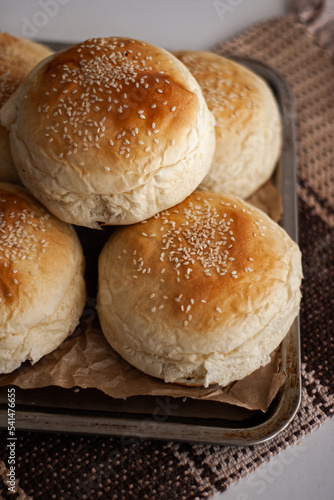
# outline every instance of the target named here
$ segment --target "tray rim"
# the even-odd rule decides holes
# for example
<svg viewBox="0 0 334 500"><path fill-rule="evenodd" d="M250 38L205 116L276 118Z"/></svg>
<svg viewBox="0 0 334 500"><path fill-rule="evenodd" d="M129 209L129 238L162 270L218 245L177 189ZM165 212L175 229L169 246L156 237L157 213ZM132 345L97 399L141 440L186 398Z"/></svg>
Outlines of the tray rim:
<svg viewBox="0 0 334 500"><path fill-rule="evenodd" d="M140 439L144 438L230 445L252 445L268 441L285 429L293 419L299 407L301 396L300 324L298 315L281 346L284 356L282 356L282 369L287 372L287 377L274 413L265 421L255 426L235 428L192 424L176 422L162 422L147 418L127 418L104 416L90 415L88 410L86 414L68 413L62 410L56 412L33 410L29 412L19 409L19 403L16 412L16 429L22 431L56 432L98 435L131 436ZM233 56L231 59L247 67L264 78L276 92L283 119L283 147L277 179L278 186L282 197L283 212L281 222L282 226L294 241L298 242L297 162L296 147L295 110L292 92L285 79L275 70L259 60L243 57ZM0 408L0 428L7 429L7 409ZM289 362L286 354L291 347L294 351L294 372L289 371ZM7 386L3 386L0 390L5 390Z"/></svg>

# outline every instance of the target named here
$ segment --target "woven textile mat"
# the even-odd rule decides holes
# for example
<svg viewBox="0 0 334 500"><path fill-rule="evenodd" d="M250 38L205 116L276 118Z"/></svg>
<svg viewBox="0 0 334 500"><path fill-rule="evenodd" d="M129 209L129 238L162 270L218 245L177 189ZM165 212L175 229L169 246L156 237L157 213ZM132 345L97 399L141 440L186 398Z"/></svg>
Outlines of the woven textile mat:
<svg viewBox="0 0 334 500"><path fill-rule="evenodd" d="M261 24L220 48L219 52L225 55L244 55L262 60L280 72L289 82L294 92L297 111L300 241L304 262L303 298L301 316L303 376L303 399L296 417L287 429L267 443L245 447L233 447L166 442L155 442L124 438L76 436L19 432L16 450L17 460L17 486L15 494L9 494L6 481L7 467L6 432L0 436L0 479L0 498L85 499L97 498L120 499L196 499L207 498L222 491L316 428L334 413L334 387L333 370L334 348L333 328L334 236L334 65L330 54L318 46L305 27L288 17Z"/></svg>

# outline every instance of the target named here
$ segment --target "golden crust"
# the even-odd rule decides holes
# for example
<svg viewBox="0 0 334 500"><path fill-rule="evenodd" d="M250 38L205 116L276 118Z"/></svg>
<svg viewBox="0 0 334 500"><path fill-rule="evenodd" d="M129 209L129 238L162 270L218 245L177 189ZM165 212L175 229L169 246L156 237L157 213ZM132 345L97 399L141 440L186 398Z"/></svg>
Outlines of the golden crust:
<svg viewBox="0 0 334 500"><path fill-rule="evenodd" d="M266 82L259 76L242 65L214 53L197 51L181 51L174 53L191 72L198 82L201 88L209 108L215 117L216 149L210 172L204 180L201 187L206 190L232 194L245 198L251 194L269 178L279 157L281 148L281 125L278 107L273 94Z"/></svg>
<svg viewBox="0 0 334 500"><path fill-rule="evenodd" d="M130 223L138 221L180 201L196 188L208 171L213 154L214 142L213 117L207 107L197 82L181 62L167 51L143 42L122 38L91 39L54 55L37 67L26 80L17 98L7 106L2 118L11 132L11 141L16 163L23 183L54 213L68 222L96 227L96 221L107 223ZM144 208L143 215L133 214L141 204ZM185 178L180 188L180 176ZM160 207L158 197L163 201Z"/></svg>
<svg viewBox="0 0 334 500"><path fill-rule="evenodd" d="M26 39L16 37L0 31L0 107L5 103L23 81L30 71L43 59L49 56L52 52L46 47Z"/></svg>
<svg viewBox="0 0 334 500"><path fill-rule="evenodd" d="M144 161L147 156L160 158L164 151L171 147L171 141L181 142L196 123L199 106L198 98L189 88L188 74L181 71L173 56L154 46L124 38L92 40L76 45L54 56L35 74L29 90L29 100L22 105L21 112L27 119L37 118L32 134L35 145L43 149L47 142L50 153L56 157L62 154L70 168L78 168L79 161L83 160L82 170L86 176L97 171L103 176L109 175L122 176L125 170L129 169L135 154L135 162L142 166L146 174L156 168L155 163ZM94 153L94 162L85 162L88 156L86 148ZM111 170L104 170L107 164ZM25 136L29 139L28 130Z"/></svg>
<svg viewBox="0 0 334 500"><path fill-rule="evenodd" d="M216 133L223 135L225 130L251 118L254 108L260 108L262 105L262 89L257 84L259 77L242 66L230 60L213 53L192 51L173 52L188 68L199 83L209 108L214 114L216 121Z"/></svg>
<svg viewBox="0 0 334 500"><path fill-rule="evenodd" d="M18 88L28 74L40 61L48 56L52 53L48 48L41 45L22 38L15 37L6 33L0 32L0 108ZM19 178L11 156L9 134L5 127L0 124L0 181L7 182L19 182Z"/></svg>
<svg viewBox="0 0 334 500"><path fill-rule="evenodd" d="M77 272L82 274L84 267L84 259L80 243L74 230L71 226L65 224L54 217L22 188L10 184L0 183L0 216L1 228L0 251L0 330L5 333L14 332L26 332L32 327L51 314L62 299L74 276Z"/></svg>
<svg viewBox="0 0 334 500"><path fill-rule="evenodd" d="M264 214L239 199L206 192L197 192L175 207L156 216L143 223L119 230L112 236L100 256L98 309L103 330L108 340L128 361L144 371L166 379L163 366L170 364L173 370L182 363L195 368L203 362L203 357L214 355L228 356L268 327L268 339L264 338L264 344L271 346L270 338L272 326L279 339L273 350L287 332L285 322L298 308L301 271L299 250L282 229ZM260 352L257 368L271 352ZM179 374L169 381L182 382ZM221 381L212 378L208 383Z"/></svg>
<svg viewBox="0 0 334 500"><path fill-rule="evenodd" d="M261 303L270 303L279 291L278 289L286 276L287 255L285 242L274 224L268 226L253 208L244 206L241 201L233 200L233 205L221 204L232 202L227 198L213 193L199 192L188 197L185 201L147 221L118 231L112 238L108 247L109 259L115 263L110 273L123 283L124 290L135 288L135 302L143 315L153 318L152 307L159 311L159 320L167 322L170 318L191 337L197 331L204 336L211 335L213 329L232 321L235 311L247 314L260 307ZM196 322L195 332L189 319L190 313ZM149 299L150 293L155 293L155 298ZM162 299L165 294L169 296L167 300ZM180 302L174 300L181 296Z"/></svg>

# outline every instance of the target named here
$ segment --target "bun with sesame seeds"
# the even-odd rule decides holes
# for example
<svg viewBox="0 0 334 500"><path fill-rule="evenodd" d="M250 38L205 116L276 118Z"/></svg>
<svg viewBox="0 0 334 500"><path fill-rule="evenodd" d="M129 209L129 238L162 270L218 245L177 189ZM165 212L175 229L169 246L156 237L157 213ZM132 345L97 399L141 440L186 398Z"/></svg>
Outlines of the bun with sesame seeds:
<svg viewBox="0 0 334 500"><path fill-rule="evenodd" d="M247 198L269 179L277 163L281 152L282 140L282 130L280 112L273 93L265 81L258 75L241 65L219 55L207 52L184 51L174 53L188 68L196 79L201 87L209 108L214 115L215 119L216 148L213 161L209 172L201 184L200 189L232 194L243 198Z"/></svg>
<svg viewBox="0 0 334 500"><path fill-rule="evenodd" d="M259 210L237 198L202 191L195 193L173 208L159 214L145 222L126 228L120 228L110 237L99 258L99 286L97 303L100 322L105 336L112 347L131 364L146 373L173 383L208 386L215 383L225 386L231 382L242 378L270 361L269 355L275 350L289 330L299 310L301 276L301 255L297 244L293 242L284 230Z"/></svg>
<svg viewBox="0 0 334 500"><path fill-rule="evenodd" d="M15 37L4 32L0 32L0 109L4 104L20 85L28 74L40 61L48 56L52 53L47 47L22 38ZM13 162L10 150L10 145L9 134L6 128L0 125L0 182L19 182L19 177Z"/></svg>
<svg viewBox="0 0 334 500"><path fill-rule="evenodd" d="M73 332L78 323L85 304L86 295L84 277L84 258L80 242L73 228L57 219L27 193L25 189L12 184L0 183L0 226L1 230L0 245L0 373L10 373L27 360L34 364L43 356L57 348L69 334Z"/></svg>
<svg viewBox="0 0 334 500"><path fill-rule="evenodd" d="M37 198L62 220L79 225L95 228L102 224L131 224L142 220L185 199L200 183L209 170L213 154L215 140L213 115L208 109L199 85L185 66L167 51L144 42L115 37L88 40L52 56L37 67L26 80L18 95L10 101L2 112L1 120L10 130L12 152L22 181Z"/></svg>

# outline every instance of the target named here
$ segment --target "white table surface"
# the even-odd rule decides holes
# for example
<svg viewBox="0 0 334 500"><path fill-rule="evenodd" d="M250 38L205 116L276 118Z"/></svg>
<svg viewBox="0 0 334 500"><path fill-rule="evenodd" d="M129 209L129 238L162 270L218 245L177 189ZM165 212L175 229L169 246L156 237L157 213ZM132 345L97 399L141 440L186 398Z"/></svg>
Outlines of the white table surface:
<svg viewBox="0 0 334 500"><path fill-rule="evenodd" d="M15 35L47 41L63 41L74 42L97 36L128 36L159 45L171 50L182 49L204 50L213 48L228 38L237 34L257 22L282 15L286 12L286 0L95 0L0 0L0 30L9 32ZM302 440L299 444L284 452L249 476L215 498L215 500L312 500L316 499L329 500L334 499L334 418L313 433Z"/></svg>
<svg viewBox="0 0 334 500"><path fill-rule="evenodd" d="M213 498L212 500L334 500L334 418L331 419L293 446L286 450L245 478L234 484L225 492Z"/></svg>

